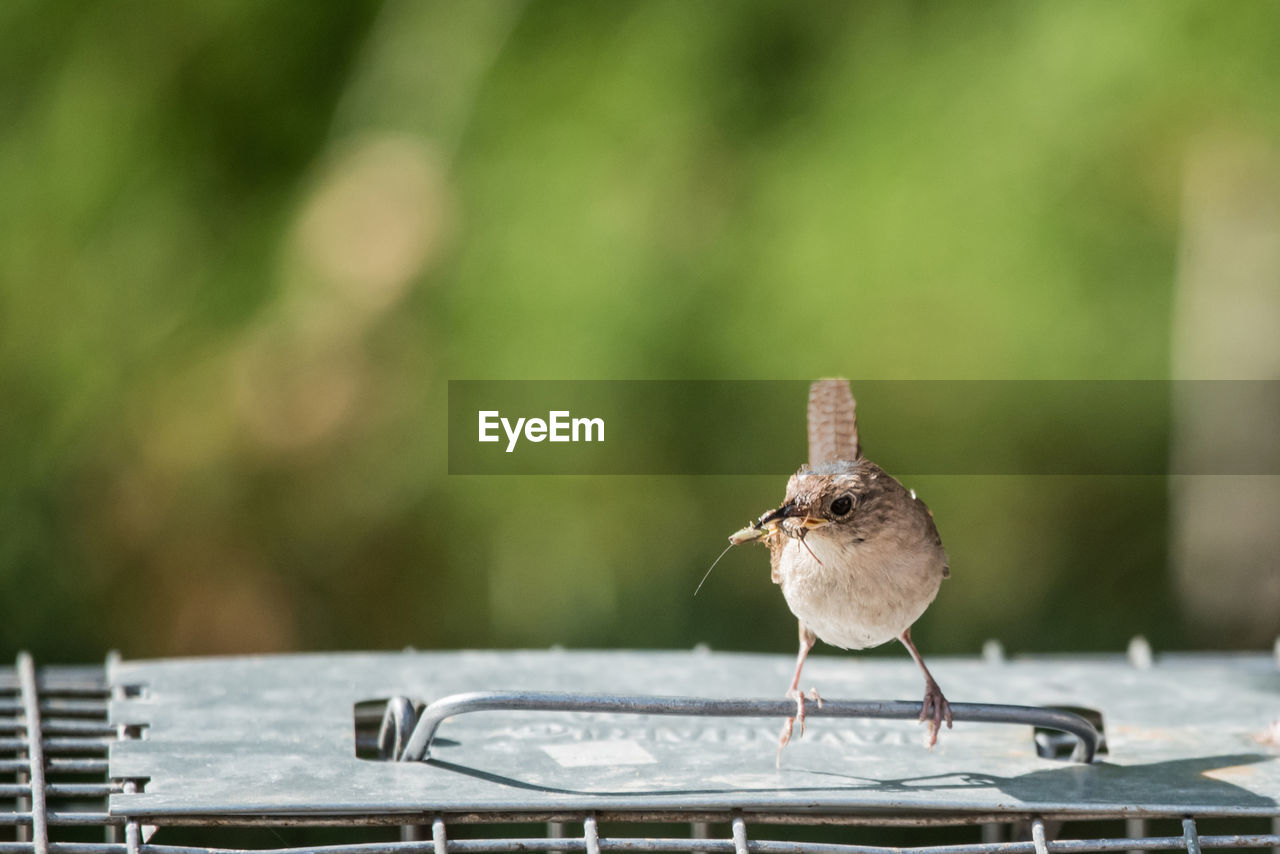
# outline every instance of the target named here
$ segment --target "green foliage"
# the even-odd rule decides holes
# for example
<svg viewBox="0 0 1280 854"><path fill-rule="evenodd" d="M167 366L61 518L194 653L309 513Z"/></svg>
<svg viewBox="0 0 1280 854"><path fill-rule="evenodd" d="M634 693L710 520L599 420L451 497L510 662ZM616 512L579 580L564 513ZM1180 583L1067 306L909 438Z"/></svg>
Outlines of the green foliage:
<svg viewBox="0 0 1280 854"><path fill-rule="evenodd" d="M942 3L459 3L5 3L0 18L0 647L83 661L117 645L126 655L311 648L573 644L790 650L795 629L758 550L735 550L694 600L690 592L728 534L781 497L776 477L466 478L445 473L446 380L464 379L1167 378L1183 155L1205 133L1243 134L1277 145L1278 4L1241 1L1227 14L1210 2ZM917 635L926 650L972 651L991 635L1015 649L1117 649L1137 631L1166 646L1192 643L1177 617L1166 561L1167 497L1162 478L929 477L910 484L931 501L955 571ZM1134 414L1152 447L1166 446L1167 412ZM1047 436L1088 427L1087 411L1074 423L1041 425ZM933 442L950 442L943 412Z"/></svg>

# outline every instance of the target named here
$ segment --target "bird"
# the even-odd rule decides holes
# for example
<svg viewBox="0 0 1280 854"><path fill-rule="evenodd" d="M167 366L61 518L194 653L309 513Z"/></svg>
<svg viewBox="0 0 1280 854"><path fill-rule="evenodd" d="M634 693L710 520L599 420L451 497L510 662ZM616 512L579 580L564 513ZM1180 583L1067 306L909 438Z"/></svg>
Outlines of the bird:
<svg viewBox="0 0 1280 854"><path fill-rule="evenodd" d="M950 575L949 562L931 511L915 493L861 454L856 418L856 403L847 379L828 379L811 384L808 409L809 459L788 481L783 502L730 537L731 546L757 540L769 546L772 576L799 625L799 650L787 698L796 700L796 714L786 719L779 738L778 756L791 739L796 720L804 734L806 698L822 705L816 688L803 693L799 687L804 662L817 639L839 648L853 650L871 648L896 639L904 645L924 675L925 689L919 720L927 724L926 747L935 746L942 723L952 727L952 709L911 638L911 627L936 598L942 581Z"/></svg>

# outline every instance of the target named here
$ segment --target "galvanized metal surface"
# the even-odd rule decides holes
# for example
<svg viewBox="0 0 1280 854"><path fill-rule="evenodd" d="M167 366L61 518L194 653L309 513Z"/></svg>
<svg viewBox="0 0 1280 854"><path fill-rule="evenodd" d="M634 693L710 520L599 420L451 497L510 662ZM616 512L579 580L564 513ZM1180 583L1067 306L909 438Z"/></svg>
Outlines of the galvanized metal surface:
<svg viewBox="0 0 1280 854"><path fill-rule="evenodd" d="M88 758L114 740L138 737L138 728L106 724L106 701L100 673L87 669L54 668L36 669L25 656L14 669L0 668L0 732L12 733L17 758L0 760L0 774L11 774L12 784L0 783L0 797L17 797L21 812L0 813L0 854L36 854L39 846L54 854L248 854L262 850L150 843L140 821L106 814L100 805L110 793L136 794L139 784L132 780L106 780L106 761ZM451 829L480 815L419 813L402 819L430 826L430 840L417 827L406 828L405 842L366 842L288 847L276 832L275 854L422 854L428 852L591 851L674 851L863 854L1059 854L1180 849L1195 854L1203 849L1280 847L1280 819L1271 819L1272 833L1201 834L1194 817L1183 817L1180 836L1148 835L1148 820L1132 817L1123 823L1130 838L1073 838L1072 822L1055 822L1051 829L1039 818L1010 811L993 816L1004 823L984 826L982 843L937 844L896 848L856 843L861 834L853 827L836 842L797 842L763 838L774 832L760 814L729 810L704 816L723 825L689 824L690 836L637 836L634 824L626 834L612 834L608 821L639 814L585 811L563 814L562 820L548 824L546 836L521 837L506 824L491 825L487 838L451 839ZM883 814L857 813L838 815L800 812L775 814L768 820L807 824L892 824L906 826L973 822L988 818L978 814L902 811ZM241 815L172 816L172 822L214 824L236 822L282 829L296 823L365 824L384 822L394 816L376 811L341 815ZM32 808L32 777L39 777L38 767L49 770L43 787L45 806L56 801L59 807L45 816L47 847L31 837L41 812ZM59 836L83 825L107 830L106 842L67 841ZM1031 830L1029 841L1001 842L1010 819ZM40 747L56 740L67 753L39 759ZM65 782L66 774L100 776L103 782ZM673 812L665 820L688 819L694 814ZM1228 811L1232 826L1248 820ZM119 697L130 692L123 683L114 690ZM476 828L469 825L462 835L475 836ZM488 813L487 820L502 821L500 814ZM5 842L6 826L13 835Z"/></svg>
<svg viewBox="0 0 1280 854"><path fill-rule="evenodd" d="M112 794L111 814L164 821L205 816L337 816L358 814L557 815L628 813L888 816L1278 815L1280 750L1259 738L1280 714L1280 673L1272 656L1163 656L1151 668L1136 668L1121 656L1047 658L1000 663L940 658L931 667L953 701L1081 707L1101 711L1110 753L1089 767L1037 757L1029 729L962 722L944 734L934 752L920 748L921 729L911 722L811 719L807 736L786 747L780 769L774 769L777 719L649 719L613 715L489 712L450 720L427 763L386 763L355 758L354 704L404 694L424 702L466 691L503 690L735 697L775 697L790 675L791 656L663 652L582 653L553 651L325 655L116 663L109 680L139 695L111 702L112 723L145 727L143 739L111 744L112 777L148 779L144 792ZM849 655L813 657L805 676L829 698L895 697L911 703L921 689L912 662Z"/></svg>

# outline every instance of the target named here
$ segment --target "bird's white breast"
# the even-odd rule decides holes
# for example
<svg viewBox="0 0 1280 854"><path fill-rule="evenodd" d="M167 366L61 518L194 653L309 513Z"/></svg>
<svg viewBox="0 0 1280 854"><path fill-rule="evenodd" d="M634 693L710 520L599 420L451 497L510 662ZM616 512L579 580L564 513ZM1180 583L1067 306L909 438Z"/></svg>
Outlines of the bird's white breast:
<svg viewBox="0 0 1280 854"><path fill-rule="evenodd" d="M840 543L820 530L811 531L803 542L793 538L785 541L779 564L781 589L791 611L823 641L841 648L858 649L876 646L895 638L912 625L934 599L940 586L945 557L938 548L903 548L903 543Z"/></svg>

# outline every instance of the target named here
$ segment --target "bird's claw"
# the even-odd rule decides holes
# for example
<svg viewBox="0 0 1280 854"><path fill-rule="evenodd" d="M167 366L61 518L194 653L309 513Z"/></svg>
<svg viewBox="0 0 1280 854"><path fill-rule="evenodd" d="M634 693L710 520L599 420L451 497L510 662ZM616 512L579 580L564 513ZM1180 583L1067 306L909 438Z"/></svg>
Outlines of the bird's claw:
<svg viewBox="0 0 1280 854"><path fill-rule="evenodd" d="M794 717L789 717L785 720L780 734L777 758L777 765L780 766L781 751L791 740L794 730L794 725L797 721L800 726L800 737L804 736L806 719L805 702L806 698L815 702L821 709L823 700L815 688L811 688L806 692L801 692L795 689L787 691L786 698L796 700L797 709Z"/></svg>
<svg viewBox="0 0 1280 854"><path fill-rule="evenodd" d="M792 734L794 718L787 718L784 722L780 735L778 747L775 762L775 767L780 769L782 750L790 741Z"/></svg>
<svg viewBox="0 0 1280 854"><path fill-rule="evenodd" d="M815 688L810 688L806 693L794 689L787 692L786 698L796 700L797 710L794 720L800 724L800 736L804 736L806 719L805 700L807 699L815 701L820 709L822 706L822 699ZM791 726L787 726L788 740ZM794 719L789 718L788 724Z"/></svg>
<svg viewBox="0 0 1280 854"><path fill-rule="evenodd" d="M926 688L919 720L928 724L928 732L925 742L927 748L932 749L936 744L942 722L945 720L948 729L952 728L953 724L952 711L950 705L936 682L931 679L926 682Z"/></svg>

